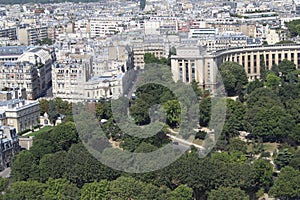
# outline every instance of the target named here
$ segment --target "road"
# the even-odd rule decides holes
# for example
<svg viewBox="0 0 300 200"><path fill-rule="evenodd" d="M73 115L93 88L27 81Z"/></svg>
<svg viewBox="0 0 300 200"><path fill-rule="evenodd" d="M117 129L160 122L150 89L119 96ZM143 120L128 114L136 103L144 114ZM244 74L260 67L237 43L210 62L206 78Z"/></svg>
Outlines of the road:
<svg viewBox="0 0 300 200"><path fill-rule="evenodd" d="M9 166L8 168L7 168L0 172L0 176L3 178L9 178L10 177L11 169Z"/></svg>

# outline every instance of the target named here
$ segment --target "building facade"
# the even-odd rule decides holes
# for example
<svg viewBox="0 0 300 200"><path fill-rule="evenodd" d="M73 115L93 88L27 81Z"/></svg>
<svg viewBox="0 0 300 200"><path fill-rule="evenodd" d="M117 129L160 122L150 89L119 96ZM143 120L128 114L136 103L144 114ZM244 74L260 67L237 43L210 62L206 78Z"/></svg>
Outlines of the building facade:
<svg viewBox="0 0 300 200"><path fill-rule="evenodd" d="M217 67L221 65L224 62L229 61L236 62L243 66L248 77L249 81L260 78L260 72L261 62L264 62L267 69L271 69L273 65L278 64L285 59L292 61L299 70L300 66L300 45L294 44L290 44L286 45L280 45L252 47L236 48L229 49L212 52L206 52L202 47L177 47L177 55L171 56L171 67L174 81L182 81L186 83L191 83L194 79L204 88L213 92L217 83Z"/></svg>
<svg viewBox="0 0 300 200"><path fill-rule="evenodd" d="M48 38L48 27L44 26L40 26L42 27L30 27L22 28L18 29L18 40L19 40L21 45L34 45L38 44L38 41L40 41L44 40Z"/></svg>
<svg viewBox="0 0 300 200"><path fill-rule="evenodd" d="M56 58L53 49L35 48L29 48L25 46L21 46L19 47L0 47L0 69L2 73L0 73L1 80L0 83L0 89L7 88L13 88L17 87L26 89L28 95L28 99L35 99L46 94L47 90L51 87L52 83L52 75L51 73L52 65Z"/></svg>
<svg viewBox="0 0 300 200"><path fill-rule="evenodd" d="M0 102L0 113L2 113L2 121L6 126L10 126L15 128L17 133L28 129L31 129L39 124L40 111L39 102L37 101L32 101L21 99L11 99L9 100Z"/></svg>
<svg viewBox="0 0 300 200"><path fill-rule="evenodd" d="M12 63L4 63L0 64L0 72L1 70L0 77L1 81L0 82L0 88L25 88L27 92L28 98L29 99L34 99L38 97L39 95L39 87L38 72L35 66L32 64L28 62L22 62L14 63L10 62Z"/></svg>
<svg viewBox="0 0 300 200"><path fill-rule="evenodd" d="M18 153L19 153L21 148L19 144L19 140L15 128L7 126L0 126L0 143L1 141L0 150L0 154L1 152L0 159L0 170L2 170L6 168L11 166L12 161L12 157Z"/></svg>

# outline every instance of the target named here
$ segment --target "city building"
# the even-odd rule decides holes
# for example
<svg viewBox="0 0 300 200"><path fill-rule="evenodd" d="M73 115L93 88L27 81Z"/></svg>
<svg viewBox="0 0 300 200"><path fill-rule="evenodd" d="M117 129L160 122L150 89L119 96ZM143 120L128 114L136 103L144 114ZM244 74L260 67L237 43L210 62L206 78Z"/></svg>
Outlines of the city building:
<svg viewBox="0 0 300 200"><path fill-rule="evenodd" d="M35 100L34 101L30 100L18 99L11 99L4 101L0 101L0 106L1 120L4 125L13 127L15 128L17 133L26 130L31 129L35 127L40 124L39 123L40 111L39 102Z"/></svg>
<svg viewBox="0 0 300 200"><path fill-rule="evenodd" d="M11 40L17 40L17 31L16 27L12 28L8 28L0 29L0 38L9 38Z"/></svg>
<svg viewBox="0 0 300 200"><path fill-rule="evenodd" d="M14 46L12 47L0 47L0 68L2 73L0 73L1 80L0 83L0 89L7 88L12 88L17 87L26 89L28 95L28 99L35 99L41 96L46 95L48 89L51 87L52 83L51 71L52 65L56 58L55 54L53 49L49 49L37 47L31 48L24 46Z"/></svg>
<svg viewBox="0 0 300 200"><path fill-rule="evenodd" d="M1 70L0 77L1 81L0 82L0 88L2 89L9 88L13 88L17 87L21 88L25 88L27 92L27 98L30 99L36 99L39 95L39 87L38 72L36 68L32 63L26 62L20 62L16 63L12 62L7 62L5 63L0 63L0 72Z"/></svg>
<svg viewBox="0 0 300 200"><path fill-rule="evenodd" d="M39 26L41 27L36 26L34 27L26 27L18 29L18 40L20 41L21 45L37 45L38 43L38 41L42 41L48 38L48 31L46 26Z"/></svg>
<svg viewBox="0 0 300 200"><path fill-rule="evenodd" d="M0 126L0 143L1 141L0 150L0 154L1 152L0 159L0 169L1 171L6 168L11 166L12 162L12 157L18 153L20 152L21 148L19 144L19 140L15 128L7 126Z"/></svg>
<svg viewBox="0 0 300 200"><path fill-rule="evenodd" d="M285 59L292 61L299 70L300 66L300 45L294 44L289 44L285 45L255 46L251 47L235 48L224 49L212 52L207 52L204 48L187 46L177 47L176 52L178 54L171 56L171 67L173 75L173 79L176 81L182 81L186 83L191 83L194 79L204 88L213 92L217 83L216 75L217 73L217 67L221 65L224 62L229 61L236 62L243 66L250 81L260 77L260 67L262 60L265 64L266 68L270 70L273 65L278 64Z"/></svg>

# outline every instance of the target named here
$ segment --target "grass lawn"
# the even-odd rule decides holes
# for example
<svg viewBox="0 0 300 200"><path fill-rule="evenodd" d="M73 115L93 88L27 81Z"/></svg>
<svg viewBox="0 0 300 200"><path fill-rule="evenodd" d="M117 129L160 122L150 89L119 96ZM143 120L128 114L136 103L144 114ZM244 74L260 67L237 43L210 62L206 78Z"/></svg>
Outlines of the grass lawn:
<svg viewBox="0 0 300 200"><path fill-rule="evenodd" d="M46 126L37 131L31 133L26 136L35 136L43 132L46 132L51 130L54 128L51 126Z"/></svg>
<svg viewBox="0 0 300 200"><path fill-rule="evenodd" d="M197 139L196 138L193 142L194 144L201 145L203 144L203 140Z"/></svg>
<svg viewBox="0 0 300 200"><path fill-rule="evenodd" d="M265 151L272 152L273 152L277 149L279 144L277 143L271 143L267 142L269 143L263 143L263 147Z"/></svg>

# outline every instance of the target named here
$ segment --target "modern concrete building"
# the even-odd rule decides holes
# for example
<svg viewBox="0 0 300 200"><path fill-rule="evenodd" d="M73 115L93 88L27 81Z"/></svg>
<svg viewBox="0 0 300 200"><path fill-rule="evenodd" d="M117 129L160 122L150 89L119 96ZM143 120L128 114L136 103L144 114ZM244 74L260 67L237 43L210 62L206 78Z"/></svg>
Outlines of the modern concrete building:
<svg viewBox="0 0 300 200"><path fill-rule="evenodd" d="M18 40L20 41L21 45L34 45L38 44L38 40L42 41L48 38L48 31L46 26L42 26L40 27L36 26L34 27L30 27L22 28L18 29Z"/></svg>
<svg viewBox="0 0 300 200"><path fill-rule="evenodd" d="M128 20L129 19L114 17L99 17L97 18L91 18L90 21L90 33L92 38L97 37L104 38L108 36L111 36L123 31L122 25L123 27L124 23L123 22Z"/></svg>
<svg viewBox="0 0 300 200"><path fill-rule="evenodd" d="M16 40L17 38L17 31L16 27L12 28L8 28L0 29L0 38L9 38L11 40Z"/></svg>

